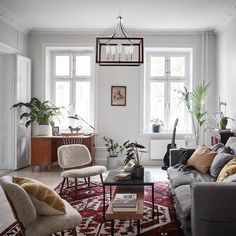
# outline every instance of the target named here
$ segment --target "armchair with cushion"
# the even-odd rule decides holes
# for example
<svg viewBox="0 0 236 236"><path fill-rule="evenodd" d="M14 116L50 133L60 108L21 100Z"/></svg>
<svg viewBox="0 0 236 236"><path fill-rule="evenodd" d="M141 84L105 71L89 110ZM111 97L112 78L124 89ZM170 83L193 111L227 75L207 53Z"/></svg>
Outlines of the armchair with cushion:
<svg viewBox="0 0 236 236"><path fill-rule="evenodd" d="M75 197L77 193L77 179L80 178L84 179L88 178L88 183L86 182L87 183L89 188L90 181L90 177L93 176L100 175L101 182L103 182L102 172L103 174L106 170L106 167L97 165L93 165L92 160L90 153L88 149L85 145L79 144L72 144L68 145L64 145L59 147L58 150L58 163L59 165L63 170L61 174L63 180L60 192L61 193L66 180L68 184L68 179L70 178L74 179Z"/></svg>
<svg viewBox="0 0 236 236"><path fill-rule="evenodd" d="M12 210L13 214L21 229L22 235L27 236L47 236L59 232L72 229L72 234L73 236L77 235L75 227L81 223L82 219L80 214L66 201L61 199L64 203L64 213L55 215L43 215L38 213L32 200L31 195L27 193L25 189L19 184L14 183L12 177L8 176L3 176L5 177L0 178L0 184L4 192ZM33 181L29 184L34 185ZM29 179L24 178L28 181Z"/></svg>

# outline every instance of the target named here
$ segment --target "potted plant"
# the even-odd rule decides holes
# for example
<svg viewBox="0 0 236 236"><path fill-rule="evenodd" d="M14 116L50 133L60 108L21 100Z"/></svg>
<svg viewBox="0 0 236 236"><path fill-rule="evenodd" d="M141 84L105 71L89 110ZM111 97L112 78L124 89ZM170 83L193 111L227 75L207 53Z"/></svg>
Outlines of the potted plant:
<svg viewBox="0 0 236 236"><path fill-rule="evenodd" d="M161 120L158 118L152 118L151 120L152 126L152 130L155 134L156 133L160 132L160 127L164 125L162 120Z"/></svg>
<svg viewBox="0 0 236 236"><path fill-rule="evenodd" d="M131 161L135 162L134 163L132 174L133 174L133 178L140 179L138 178L143 178L144 174L144 167L140 164L141 160L141 156L140 152L144 152L146 151L140 149L145 149L145 147L137 142L138 141L130 142L128 139L123 145L126 150L126 157L124 161L125 166L126 165Z"/></svg>
<svg viewBox="0 0 236 236"><path fill-rule="evenodd" d="M187 108L191 115L194 137L196 145L198 145L200 141L200 136L202 128L206 124L207 118L206 120L207 111L205 107L205 104L207 91L209 84L207 84L203 83L199 85L191 92L185 87L184 86L184 91L178 91L181 95L181 99L185 104Z"/></svg>
<svg viewBox="0 0 236 236"><path fill-rule="evenodd" d="M23 113L20 117L20 119L26 118L25 126L27 127L31 125L34 122L38 123L39 127L37 132L37 135L47 135L51 133L51 125L53 128L54 124L54 123L53 119L61 115L61 111L59 110L62 108L57 107L49 102L50 101L45 101L41 102L40 100L36 98L32 98L28 103L19 102L19 103L13 105L12 108L15 108L20 107L18 108L24 107L28 109L28 111L24 112Z"/></svg>
<svg viewBox="0 0 236 236"><path fill-rule="evenodd" d="M112 139L104 136L103 139L105 142L106 149L109 154L109 156L107 158L107 168L110 169L116 169L118 167L118 163L117 158L119 153L123 153L122 152L124 148L124 147L117 142L116 142Z"/></svg>

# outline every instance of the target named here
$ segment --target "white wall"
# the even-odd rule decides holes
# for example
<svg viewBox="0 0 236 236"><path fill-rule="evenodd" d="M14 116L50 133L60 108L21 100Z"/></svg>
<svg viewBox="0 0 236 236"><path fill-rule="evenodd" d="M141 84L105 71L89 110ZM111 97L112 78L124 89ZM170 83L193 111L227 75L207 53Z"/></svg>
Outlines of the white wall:
<svg viewBox="0 0 236 236"><path fill-rule="evenodd" d="M161 139L171 139L171 134L153 134L145 135L140 133L140 122L142 110L142 89L143 65L138 67L101 67L96 65L97 94L96 99L97 128L96 143L96 158L97 162L104 160L107 154L104 150L104 144L102 138L105 135L123 143L126 139L137 140L149 149L150 143L150 138ZM145 35L144 42L146 47L193 47L194 53L194 77L195 83L203 81L210 81L212 88L215 88L215 34L210 34L194 33L192 34L165 34ZM32 33L30 36L30 56L32 60L33 91L31 96L36 96L40 98L45 98L46 94L45 81L45 46L95 46L95 34L71 34L41 33ZM127 105L124 107L119 107L111 106L111 85L122 85L127 86ZM209 110L215 110L215 100L214 95L209 96ZM148 164L157 164L157 162L150 160L148 152L143 158L143 163ZM178 129L177 131L177 138L179 138Z"/></svg>
<svg viewBox="0 0 236 236"><path fill-rule="evenodd" d="M18 53L24 56L27 56L28 54L28 43L29 43L27 34L21 32L12 26L6 23L0 19L0 51L2 50L12 52L10 53L14 52Z"/></svg>
<svg viewBox="0 0 236 236"><path fill-rule="evenodd" d="M232 128L236 131L236 101L235 97L236 85L236 16L222 31L218 33L217 41L218 61L218 92L221 100L227 103L227 116L234 118L235 122L229 121L228 127Z"/></svg>

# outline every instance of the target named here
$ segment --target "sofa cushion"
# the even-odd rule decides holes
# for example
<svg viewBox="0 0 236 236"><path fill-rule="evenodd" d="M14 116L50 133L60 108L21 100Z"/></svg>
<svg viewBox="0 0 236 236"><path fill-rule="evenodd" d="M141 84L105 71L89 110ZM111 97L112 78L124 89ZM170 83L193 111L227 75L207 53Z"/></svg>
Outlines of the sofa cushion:
<svg viewBox="0 0 236 236"><path fill-rule="evenodd" d="M236 173L236 157L235 157L226 164L221 171L217 179L217 181L222 181L226 178Z"/></svg>
<svg viewBox="0 0 236 236"><path fill-rule="evenodd" d="M216 180L208 174L203 174L196 170L192 170L187 172L185 172L180 169L173 167L169 167L167 170L168 177L171 184L172 188L176 188L179 186L193 183L194 182L211 182Z"/></svg>
<svg viewBox="0 0 236 236"><path fill-rule="evenodd" d="M203 146L199 146L189 159L188 158L187 164L192 166L194 167L200 172L204 174L207 173L217 153L218 152L210 151L207 146L201 145Z"/></svg>
<svg viewBox="0 0 236 236"><path fill-rule="evenodd" d="M224 179L223 182L236 182L236 174L233 174L229 176Z"/></svg>
<svg viewBox="0 0 236 236"><path fill-rule="evenodd" d="M61 198L56 192L52 190L42 183L36 180L28 178L20 177L14 177L13 175L13 182L19 185L27 192L33 203L35 207L37 214L46 215L57 215L64 214L66 213L65 209L65 205L63 200Z"/></svg>
<svg viewBox="0 0 236 236"><path fill-rule="evenodd" d="M177 187L175 190L175 194L176 206L178 214L179 217L185 221L186 221L190 219L191 211L191 190L190 185L184 185Z"/></svg>
<svg viewBox="0 0 236 236"><path fill-rule="evenodd" d="M229 146L232 150L234 155L235 153L236 155L236 137L229 137L229 138L226 143L225 146Z"/></svg>
<svg viewBox="0 0 236 236"><path fill-rule="evenodd" d="M210 173L212 177L217 178L219 174L222 169L230 160L234 158L234 156L228 153L220 152L215 156L215 157L210 167Z"/></svg>

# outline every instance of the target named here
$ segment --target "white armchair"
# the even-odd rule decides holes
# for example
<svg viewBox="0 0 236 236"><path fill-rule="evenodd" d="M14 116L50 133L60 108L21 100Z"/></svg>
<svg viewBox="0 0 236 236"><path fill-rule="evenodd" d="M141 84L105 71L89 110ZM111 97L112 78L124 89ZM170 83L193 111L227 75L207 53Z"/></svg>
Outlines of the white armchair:
<svg viewBox="0 0 236 236"><path fill-rule="evenodd" d="M75 227L81 223L82 219L80 214L66 201L64 201L66 213L62 215L45 216L37 214L35 207L26 191L19 185L12 182L12 177L8 176L3 176L5 177L0 178L0 184L4 192L13 212L13 214L21 229L22 235L27 236L47 236L59 232L66 230L72 229L72 234L73 236L77 235Z"/></svg>
<svg viewBox="0 0 236 236"><path fill-rule="evenodd" d="M69 178L73 178L75 183L74 188L75 186L75 196L77 192L77 185L78 187L77 181L78 177L83 179L88 178L88 182L85 183L89 185L88 186L89 188L90 181L90 177L93 176L100 175L101 182L103 182L102 172L103 174L106 170L106 166L93 165L92 160L90 153L88 149L85 145L79 144L72 144L68 145L64 145L59 147L58 150L58 163L60 167L64 169L68 169L69 170L64 170L61 174L63 181L61 186L60 193L62 192L64 184L66 180L68 181Z"/></svg>

